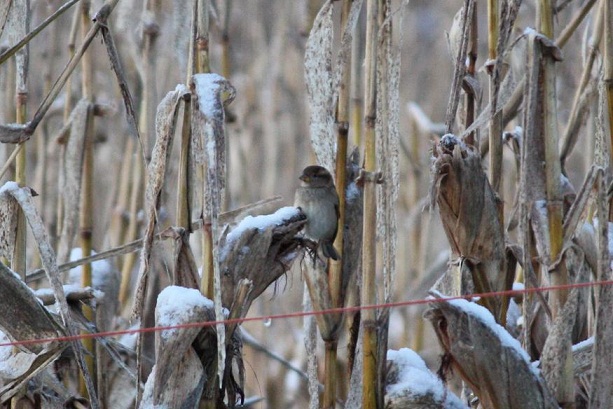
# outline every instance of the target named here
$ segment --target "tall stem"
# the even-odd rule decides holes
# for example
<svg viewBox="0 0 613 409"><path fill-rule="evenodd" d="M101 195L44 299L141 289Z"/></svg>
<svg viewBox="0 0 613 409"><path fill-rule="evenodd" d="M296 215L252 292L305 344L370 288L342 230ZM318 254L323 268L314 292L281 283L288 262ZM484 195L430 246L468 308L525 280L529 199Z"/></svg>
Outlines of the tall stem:
<svg viewBox="0 0 613 409"><path fill-rule="evenodd" d="M89 257L92 251L93 211L93 111L93 92L92 88L93 82L92 76L93 72L91 52L86 52L82 59L82 95L91 103L88 111L84 150L80 216L80 243L83 257ZM87 338L83 340L83 345L86 351L85 360L89 374L95 375L95 346L93 338ZM89 16L90 1L83 1L81 11L81 34L85 39L91 24ZM85 287L92 287L92 270L91 263L85 263L82 268L81 284ZM88 305L82 307L84 316L91 322L95 322L93 310ZM85 381L81 377L79 388L82 396L87 396L87 387Z"/></svg>
<svg viewBox="0 0 613 409"><path fill-rule="evenodd" d="M376 50L378 27L378 0L367 0L367 16L365 58L365 127L365 168L363 234L363 254L362 258L363 272L361 295L361 301L363 305L376 305L376 190L374 174L376 167L376 135L375 131L376 113ZM364 409L376 409L377 363L377 341L376 312L373 308L362 311L363 327L363 382L362 405Z"/></svg>

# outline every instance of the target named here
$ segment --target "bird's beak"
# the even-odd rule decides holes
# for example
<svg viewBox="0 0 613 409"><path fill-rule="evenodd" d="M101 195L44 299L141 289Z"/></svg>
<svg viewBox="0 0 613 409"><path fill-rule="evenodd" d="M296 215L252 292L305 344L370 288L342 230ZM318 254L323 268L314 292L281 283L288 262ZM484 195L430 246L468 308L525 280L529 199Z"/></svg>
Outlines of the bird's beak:
<svg viewBox="0 0 613 409"><path fill-rule="evenodd" d="M303 174L299 177L300 180L305 182L308 183L310 182L310 178L307 176Z"/></svg>

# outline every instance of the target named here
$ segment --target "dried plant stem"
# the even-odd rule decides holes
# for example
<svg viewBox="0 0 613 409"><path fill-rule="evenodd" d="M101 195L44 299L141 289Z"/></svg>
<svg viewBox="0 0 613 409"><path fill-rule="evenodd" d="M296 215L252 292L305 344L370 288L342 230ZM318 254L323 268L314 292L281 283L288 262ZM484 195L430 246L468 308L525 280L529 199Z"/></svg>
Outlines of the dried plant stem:
<svg viewBox="0 0 613 409"><path fill-rule="evenodd" d="M324 386L324 390L322 408L327 409L334 409L336 405L337 376L337 350L338 342L330 340L325 342L325 357L324 363L325 367Z"/></svg>
<svg viewBox="0 0 613 409"><path fill-rule="evenodd" d="M232 0L225 0L224 10L223 23L221 35L221 75L229 80L231 73L230 43L229 28L229 24L230 18L233 2Z"/></svg>
<svg viewBox="0 0 613 409"><path fill-rule="evenodd" d="M192 48L194 55L194 73L206 73L210 72L209 59L209 27L208 0L194 0L194 5L193 24L194 30L192 38L193 43ZM203 257L201 291L208 298L213 299L214 277L214 267L213 248L214 246L211 220L205 222L202 239L203 253ZM206 166L202 166L199 170L199 176L203 180L207 180L206 170Z"/></svg>
<svg viewBox="0 0 613 409"><path fill-rule="evenodd" d="M376 51L378 27L378 0L367 0L366 38L365 51L365 103L364 112L365 130L364 201L362 266L363 270L362 274L361 305L375 305L377 292L376 281L376 188L374 175L376 168L376 135L375 131L376 113L376 71L377 55ZM377 402L377 349L377 334L376 311L372 309L363 310L361 315L363 323L363 340L362 409L375 409Z"/></svg>
<svg viewBox="0 0 613 409"><path fill-rule="evenodd" d="M83 257L88 257L92 254L93 222L93 191L94 193L93 166L94 159L93 150L93 131L94 117L90 106L87 117L87 129L85 139L82 183L81 196L80 221L80 244ZM84 347L88 352L85 356L85 360L90 374L95 374L95 343L93 338L88 338L83 340ZM81 273L81 285L85 288L92 287L92 267L91 263L86 263L82 266ZM83 315L91 322L95 322L95 317L92 308L87 305L82 305ZM82 395L86 397L87 389L85 382L80 384L80 390Z"/></svg>
<svg viewBox="0 0 613 409"><path fill-rule="evenodd" d="M491 65L489 90L490 102L492 116L490 121L489 134L489 171L488 177L493 188L500 196L502 193L501 185L502 163L502 114L497 108L498 89L500 80L500 65L497 61L498 56L497 47L499 40L499 36L500 16L498 0L488 0L488 55Z"/></svg>
<svg viewBox="0 0 613 409"><path fill-rule="evenodd" d="M190 190L191 185L190 180L191 136L191 100L187 98L184 99L183 121L181 137L181 142L179 164L177 207L176 225L183 227L190 231L191 223Z"/></svg>
<svg viewBox="0 0 613 409"><path fill-rule="evenodd" d="M419 204L419 190L421 183L422 170L420 166L419 153L421 148L420 143L423 133L419 126L418 121L411 114L410 123L409 146L407 152L410 170L407 186L408 190L406 197L408 209L415 209ZM425 270L425 251L426 247L421 245L423 239L422 228L422 219L417 216L411 226L409 243L411 243L412 249L412 266L411 271L414 273L409 277L405 276L400 278L398 285L402 288L408 288L408 281L402 282L406 279L422 280ZM414 331L411 335L411 348L415 351L421 351L423 347L425 323L423 319L418 318L414 320Z"/></svg>
<svg viewBox="0 0 613 409"><path fill-rule="evenodd" d="M611 140L613 143L613 60L613 6L610 1L603 0L605 28L604 37L604 79L608 104L608 111L609 131ZM613 163L613 147L609 151L611 156L610 163ZM613 219L610 214L609 219ZM612 209L613 205L609 207Z"/></svg>
<svg viewBox="0 0 613 409"><path fill-rule="evenodd" d="M138 213L142 199L142 190L143 169L142 156L133 152L131 164L131 182L129 214L129 224L123 241L127 242L135 240L137 236L139 223L138 218ZM121 307L127 307L130 296L130 287L132 272L137 256L135 253L129 253L125 258L122 265L120 291L119 297ZM142 132L145 133L145 129L141 128ZM135 151L139 148L134 147Z"/></svg>
<svg viewBox="0 0 613 409"><path fill-rule="evenodd" d="M15 108L16 122L22 124L27 122L27 112L28 90L27 86L28 74L28 48L21 50L15 57ZM25 281L26 261L26 249L27 245L26 236L26 219L23 211L19 208L17 218L17 227L14 251L11 264L13 271L17 272ZM29 31L29 22L30 18L29 1L25 0L18 0L13 3L15 17L21 20L21 24L14 28L16 36ZM26 172L27 162L26 147L24 143L24 147L17 152L15 162L15 175L14 180L21 186L26 186Z"/></svg>
<svg viewBox="0 0 613 409"><path fill-rule="evenodd" d="M363 104L362 75L361 65L363 62L363 49L364 37L363 30L361 30L359 24L355 25L351 53L350 91L351 100L350 115L350 121L351 123L349 127L352 131L353 137L353 144L361 147L362 139Z"/></svg>
<svg viewBox="0 0 613 409"><path fill-rule="evenodd" d="M14 251L11 269L21 275L23 280L25 280L26 262L26 249L27 245L26 234L26 220L22 210L18 209L17 226ZM27 151L25 143L21 143L22 149L17 150L15 162L15 181L21 186L26 186ZM19 93L17 95L16 114L18 123L26 123L26 95Z"/></svg>
<svg viewBox="0 0 613 409"><path fill-rule="evenodd" d="M542 130L545 147L545 167L550 259L554 266L550 273L552 286L569 284L568 272L563 257L563 203L560 192L561 167L559 157L557 122L554 59L550 52L543 56L542 65L543 69L541 86L543 95L541 113ZM570 338L564 348L569 350L566 356L567 361L555 392L556 399L564 406L574 401L574 392ZM553 4L551 0L539 0L537 11L539 19L538 23L540 32L552 40L554 33ZM568 291L555 291L550 294L550 304L553 321L561 313L568 297Z"/></svg>
<svg viewBox="0 0 613 409"><path fill-rule="evenodd" d="M109 247L114 247L119 246L126 232L125 214L128 208L130 195L130 183L132 163L131 159L133 154L135 142L134 138L126 138L121 163L121 168L119 172L119 185L115 195L113 211L111 217L111 222L108 241L109 241Z"/></svg>
<svg viewBox="0 0 613 409"><path fill-rule="evenodd" d="M80 231L80 243L83 257L91 256L92 248L93 224L92 218L93 214L93 128L93 76L92 56L91 52L84 54L81 61L82 83L82 94L90 103L87 114L87 122L84 146L80 213L79 217ZM89 373L95 378L95 345L93 337L82 340L84 348L87 352L84 357ZM87 35L91 24L89 16L91 2L86 0L81 3L80 16L81 32L84 39ZM92 267L90 263L82 265L81 276L81 284L85 287L92 287ZM82 396L88 396L87 383L84 378L84 373L79 380L79 391ZM93 310L85 304L82 308L84 316L91 322L95 322Z"/></svg>
<svg viewBox="0 0 613 409"><path fill-rule="evenodd" d="M337 308L342 307L344 302L343 291L343 252L346 196L346 174L349 124L349 107L350 91L349 87L350 77L350 64L344 64L339 87L339 95L336 110L336 116L335 120L337 135L336 169L335 176L337 189L339 197L339 227L334 244L341 260L330 260L329 267L328 281L332 307ZM336 387L338 379L337 372L338 365L337 360L337 351L339 330L332 339L325 339L325 384L322 408L331 409L335 408L337 391ZM344 32L347 26L351 4L351 0L343 0L341 14L341 26Z"/></svg>
<svg viewBox="0 0 613 409"><path fill-rule="evenodd" d="M478 55L478 22L476 10L474 7L471 13L468 17L470 20L470 26L468 50L467 54L468 58L468 62L466 70L467 78L474 81L476 74L476 63ZM466 105L465 126L468 127L474 122L476 109L476 98L478 97L472 84L465 84L466 100ZM475 146L477 142L475 138L476 130L468 134L465 140L465 143ZM423 319L419 321L423 323Z"/></svg>

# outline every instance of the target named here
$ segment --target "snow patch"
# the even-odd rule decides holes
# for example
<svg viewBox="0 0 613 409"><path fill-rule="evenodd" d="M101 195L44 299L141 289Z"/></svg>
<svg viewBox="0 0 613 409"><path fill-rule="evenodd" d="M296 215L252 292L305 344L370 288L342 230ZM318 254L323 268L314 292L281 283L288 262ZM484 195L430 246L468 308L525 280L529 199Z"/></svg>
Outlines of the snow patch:
<svg viewBox="0 0 613 409"><path fill-rule="evenodd" d="M206 309L213 309L215 303L201 294L199 290L178 286L168 286L158 295L156 309L156 325L164 327L174 327L191 321L194 310L199 308ZM177 329L170 329L161 331L162 338L169 338Z"/></svg>

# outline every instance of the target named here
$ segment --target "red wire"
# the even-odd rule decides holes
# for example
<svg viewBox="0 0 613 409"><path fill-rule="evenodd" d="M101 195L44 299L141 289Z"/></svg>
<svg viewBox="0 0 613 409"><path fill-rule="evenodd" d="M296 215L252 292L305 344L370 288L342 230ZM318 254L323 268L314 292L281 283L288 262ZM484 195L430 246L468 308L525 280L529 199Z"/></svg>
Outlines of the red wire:
<svg viewBox="0 0 613 409"><path fill-rule="evenodd" d="M177 329L214 326L218 324L240 324L246 322L296 318L328 314L335 314L343 312L352 312L371 309L392 308L442 302L461 299L482 298L502 296L513 296L541 292L598 286L613 285L613 280L606 281L577 283L535 288L526 288L519 290L510 290L494 292L469 294L460 296L437 298L429 297L429 298L371 305L338 308L316 311L305 311L254 317L249 317L216 321L209 321L188 323L171 326L164 326L140 328L81 334L70 336L24 340L0 343L0 347L37 344L56 342L67 342L85 339L101 338L140 333L145 333Z"/></svg>

